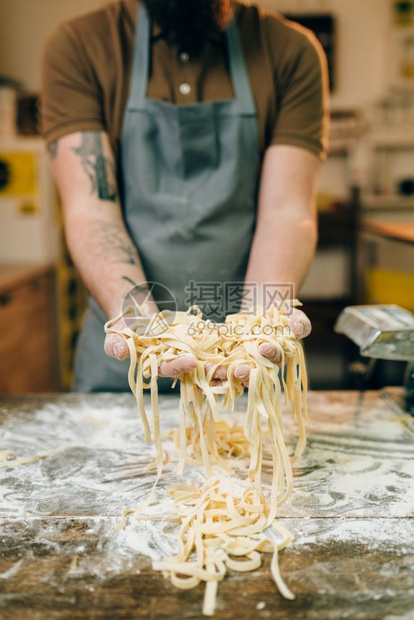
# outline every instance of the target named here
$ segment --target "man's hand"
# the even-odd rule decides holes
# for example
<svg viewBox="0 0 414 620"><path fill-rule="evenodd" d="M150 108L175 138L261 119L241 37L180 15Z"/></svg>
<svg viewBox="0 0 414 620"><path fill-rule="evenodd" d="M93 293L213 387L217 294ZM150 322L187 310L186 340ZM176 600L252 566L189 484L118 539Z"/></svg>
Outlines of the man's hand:
<svg viewBox="0 0 414 620"><path fill-rule="evenodd" d="M289 326L292 335L298 339L306 338L311 332L311 324L309 319L304 312L294 307L290 319ZM259 353L275 364L279 364L282 356L280 348L277 344L265 343L259 347Z"/></svg>
<svg viewBox="0 0 414 620"><path fill-rule="evenodd" d="M309 319L305 313L297 308L293 308L292 313L290 317L290 328L294 336L298 339L304 338L308 336L311 332L311 323Z"/></svg>
<svg viewBox="0 0 414 620"><path fill-rule="evenodd" d="M304 312L296 308L293 308L289 325L292 335L299 339L307 337L311 332L311 324L309 319ZM280 365L282 357L282 352L278 344L264 343L259 348L259 353L270 361L276 365ZM234 370L234 376L248 386L248 384L251 368L248 364L242 363ZM215 384L219 384L227 379L227 369L223 366L218 366L213 375L212 379ZM210 367L206 366L206 375Z"/></svg>
<svg viewBox="0 0 414 620"><path fill-rule="evenodd" d="M129 349L126 340L121 336L117 334L107 334L105 339L104 346L105 353L110 357L123 361L129 357Z"/></svg>
<svg viewBox="0 0 414 620"><path fill-rule="evenodd" d="M174 360L166 362L162 362L159 368L159 376L163 377L178 378L197 367L197 359L191 355L181 355ZM105 353L109 356L122 361L129 357L129 350L126 339L118 334L111 333L106 335L104 346ZM125 325L122 318L121 320L112 327L115 329L122 329Z"/></svg>
<svg viewBox="0 0 414 620"><path fill-rule="evenodd" d="M292 335L299 339L307 337L311 331L311 324L309 319L303 311L293 308L289 325ZM276 365L280 365L282 357L282 352L280 348L277 344L265 343L259 347L260 354ZM250 372L250 368L243 364L235 370L235 376L243 381L247 374L247 379L248 379ZM249 372L247 373L247 368Z"/></svg>

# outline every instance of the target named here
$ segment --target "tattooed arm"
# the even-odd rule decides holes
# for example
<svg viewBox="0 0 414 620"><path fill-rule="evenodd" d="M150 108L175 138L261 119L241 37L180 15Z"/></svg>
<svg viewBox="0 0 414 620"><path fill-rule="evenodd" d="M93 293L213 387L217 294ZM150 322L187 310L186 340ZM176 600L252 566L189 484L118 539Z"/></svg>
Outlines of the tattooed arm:
<svg viewBox="0 0 414 620"><path fill-rule="evenodd" d="M118 195L114 160L107 135L102 132L83 132L65 136L48 146L54 172L62 199L66 237L73 260L88 289L103 309L107 317L112 317L120 312L123 295L131 288L131 282L142 283L146 281L137 251L125 227Z"/></svg>
<svg viewBox="0 0 414 620"><path fill-rule="evenodd" d="M148 302L150 311L157 312L156 306L145 290L146 278L136 249L125 227L118 195L114 161L107 134L100 132L85 132L68 135L48 145L54 173L62 199L66 237L73 260L87 287L109 319L120 313L123 296L136 284L144 284L142 298ZM195 367L198 362L191 356L182 356L175 360L161 363L160 374L164 376L178 377ZM124 338L111 334L105 338L105 350L108 355L124 360L129 354Z"/></svg>
<svg viewBox="0 0 414 620"><path fill-rule="evenodd" d="M86 132L71 134L49 144L48 147L54 173L62 199L65 231L69 249L74 262L87 288L100 305L109 319L120 313L123 297L132 287L132 283L142 284L146 281L137 251L125 227L118 195L114 161L107 134L100 132ZM105 351L112 356L123 360L128 354L128 349L123 339L112 336L105 340ZM157 310L154 302L151 302L153 311Z"/></svg>

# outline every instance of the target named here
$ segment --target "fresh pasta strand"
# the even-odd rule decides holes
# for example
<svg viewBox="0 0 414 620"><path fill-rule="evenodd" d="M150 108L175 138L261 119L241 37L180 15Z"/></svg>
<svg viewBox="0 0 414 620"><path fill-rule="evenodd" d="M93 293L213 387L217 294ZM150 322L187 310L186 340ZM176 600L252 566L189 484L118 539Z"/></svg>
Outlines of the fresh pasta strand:
<svg viewBox="0 0 414 620"><path fill-rule="evenodd" d="M291 600L294 596L284 582L279 571L278 554L293 540L293 536L277 520L278 508L290 498L293 487L292 464L302 455L306 442L305 424L308 419L306 404L307 381L304 357L300 342L289 331L289 311L298 302L292 301L281 308L275 306L265 311L260 307L246 313L229 315L224 323L216 324L204 319L196 306L187 312L159 313L157 324L163 324L165 329L152 331L141 317L122 331L111 328L120 316L105 325L106 333L118 333L127 339L130 352L129 385L135 395L144 426L147 441L153 440L155 446L157 477L147 500L136 509L124 511L121 527L126 523L127 514L138 513L152 501L156 486L161 475L163 462L157 388L158 368L163 361L170 361L180 355L193 354L197 359L197 367L181 378L179 410L180 425L170 436L174 439L178 454L178 473L182 475L185 465L203 465L207 475L207 484L202 488L185 485L171 485L167 490L174 503L175 513L166 518L180 522L177 555L152 565L154 569L162 571L180 589L194 588L202 582L206 583L203 610L204 615L212 615L215 611L218 582L224 578L228 569L240 572L256 570L261 564L261 553L272 553L271 574L281 594ZM244 393L244 384L234 376L234 369L241 363L251 366L247 409L243 427L232 427L220 418L218 400L225 410L233 411L236 399ZM288 403L299 434L293 456L289 452L284 440L282 409ZM235 493L231 473L236 459L249 459L248 476L243 493ZM262 475L264 440L270 445L272 476L270 499L266 499L262 484ZM281 369L260 354L259 349L264 342L278 345L281 355ZM226 366L228 379L218 387L210 382L217 365ZM150 389L153 415L153 430L151 434L143 396L145 389ZM205 364L211 364L211 369L206 377Z"/></svg>

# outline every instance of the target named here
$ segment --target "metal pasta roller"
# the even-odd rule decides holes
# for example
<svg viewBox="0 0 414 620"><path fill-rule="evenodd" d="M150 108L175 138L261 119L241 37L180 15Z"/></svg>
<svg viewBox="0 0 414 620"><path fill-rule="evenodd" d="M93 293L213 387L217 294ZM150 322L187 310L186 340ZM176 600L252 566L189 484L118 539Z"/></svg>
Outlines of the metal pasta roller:
<svg viewBox="0 0 414 620"><path fill-rule="evenodd" d="M409 362L407 371L406 390L406 408L410 413L414 413L414 314L396 305L362 305L346 307L340 315L334 328L337 333L346 335L359 346L361 355L373 359L365 368L366 379L371 373L377 359L405 361Z"/></svg>
<svg viewBox="0 0 414 620"><path fill-rule="evenodd" d="M414 314L396 305L362 305L360 306L351 306L344 309L340 315L335 326L335 332L345 335L355 342L360 348L361 355L378 359L410 361L414 360Z"/></svg>

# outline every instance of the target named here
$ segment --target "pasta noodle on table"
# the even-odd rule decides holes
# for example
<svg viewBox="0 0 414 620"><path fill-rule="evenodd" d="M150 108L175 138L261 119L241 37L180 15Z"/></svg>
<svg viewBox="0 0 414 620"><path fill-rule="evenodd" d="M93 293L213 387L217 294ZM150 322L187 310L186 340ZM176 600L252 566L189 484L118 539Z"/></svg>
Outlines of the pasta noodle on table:
<svg viewBox="0 0 414 620"><path fill-rule="evenodd" d="M157 316L157 325L163 329L151 329L147 318L135 318L121 331L112 327L124 314L108 322L105 327L107 333L117 333L126 338L130 353L129 385L135 395L144 426L146 441L154 441L157 477L146 501L134 510L125 510L123 525L128 514L141 512L153 499L156 486L162 473L163 455L157 384L159 365L180 355L193 354L197 360L196 368L182 376L179 406L180 426L172 433L178 448L178 473L182 475L186 464L204 466L207 482L203 488L187 485L169 485L167 490L174 503L175 511L169 518L179 524L177 555L154 564L153 569L162 571L180 589L194 588L202 581L206 583L203 612L206 616L214 613L218 584L225 576L228 569L240 572L252 571L261 566L261 553L272 553L271 572L280 593L289 600L295 598L279 575L278 554L294 537L277 521L278 509L291 496L293 483L292 464L303 452L306 442L305 422L308 418L306 403L307 379L302 345L289 331L289 310L295 301L281 307L274 306L264 312L260 307L246 313L229 315L224 323L216 324L203 318L197 306L185 313L164 311ZM250 366L247 407L243 429L231 426L221 419L218 408L233 412L236 399L244 393L245 385L233 375L235 368L242 363ZM298 439L293 457L289 455L283 436L282 406L289 404L298 430ZM244 491L235 496L230 477L232 463L241 458L249 458L248 479ZM270 447L272 474L270 497L265 494L262 483L263 451L265 440ZM280 368L260 354L259 348L264 342L279 346L281 358ZM150 390L153 416L153 433L149 425L143 397L145 389ZM217 366L226 366L228 379L219 386L211 379ZM136 309L130 308L126 311L130 314Z"/></svg>

